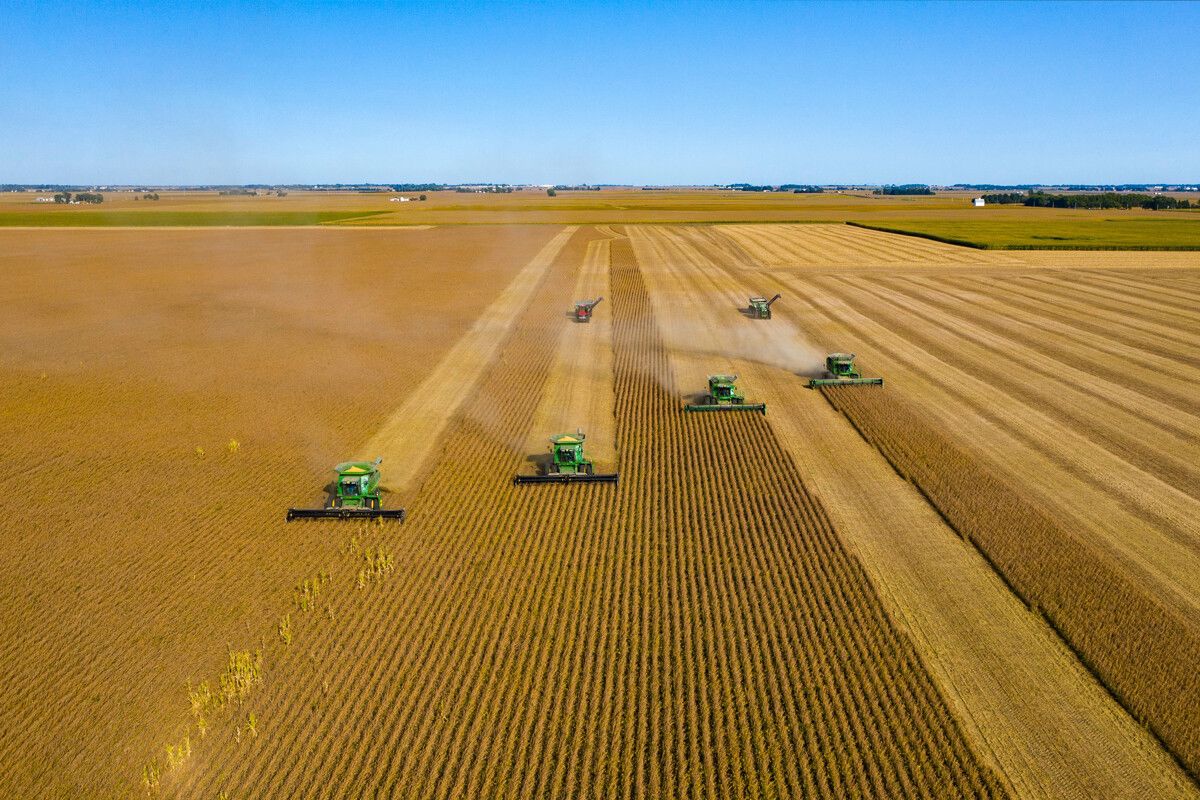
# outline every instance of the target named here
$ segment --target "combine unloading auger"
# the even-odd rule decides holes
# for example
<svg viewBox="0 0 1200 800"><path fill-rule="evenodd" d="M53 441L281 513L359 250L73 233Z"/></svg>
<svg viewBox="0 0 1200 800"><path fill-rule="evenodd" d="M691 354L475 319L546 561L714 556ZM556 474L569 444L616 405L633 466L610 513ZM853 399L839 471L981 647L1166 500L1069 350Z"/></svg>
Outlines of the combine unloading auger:
<svg viewBox="0 0 1200 800"><path fill-rule="evenodd" d="M301 519L392 519L403 521L406 515L405 509L383 509L379 490L380 474L379 468L382 458L378 458L373 462L358 461L341 463L333 467L338 476L328 504L321 508L288 508L286 520Z"/></svg>
<svg viewBox="0 0 1200 800"><path fill-rule="evenodd" d="M872 386L883 386L883 378L863 378L854 364L855 353L834 353L827 356L824 377L811 379L808 385L809 389L824 386L857 385Z"/></svg>
<svg viewBox="0 0 1200 800"><path fill-rule="evenodd" d="M684 410L690 412L723 411L755 411L766 414L766 405L762 403L746 403L744 397L737 392L736 382L738 375L709 375L708 380L708 391L704 402L684 405Z"/></svg>
<svg viewBox="0 0 1200 800"><path fill-rule="evenodd" d="M514 485L556 483L560 484L583 483L615 483L618 479L618 473L604 474L595 474L593 463L584 456L583 442L586 437L581 430L574 434L560 434L550 437L550 450L551 460L544 473L533 475L516 475L513 479Z"/></svg>

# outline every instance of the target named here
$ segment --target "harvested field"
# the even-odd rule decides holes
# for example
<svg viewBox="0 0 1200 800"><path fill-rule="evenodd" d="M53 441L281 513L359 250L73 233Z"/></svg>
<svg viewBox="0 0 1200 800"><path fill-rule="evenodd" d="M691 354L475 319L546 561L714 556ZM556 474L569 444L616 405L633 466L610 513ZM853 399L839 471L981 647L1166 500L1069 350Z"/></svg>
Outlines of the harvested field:
<svg viewBox="0 0 1200 800"><path fill-rule="evenodd" d="M573 321L560 338L554 366L541 393L542 397L524 451L533 455L546 450L548 434L573 432L582 428L586 435L586 451L598 473L611 472L617 465L615 446L611 314L599 313L587 324L575 324L572 311L564 315ZM597 239L589 242L587 255L576 280L572 302L600 298L610 294L609 270L610 250L608 240Z"/></svg>
<svg viewBox="0 0 1200 800"><path fill-rule="evenodd" d="M262 791L337 797L372 791L404 797L693 795L1001 794L1000 783L973 755L908 643L885 616L868 582L792 469L779 486L771 466L788 457L745 446L763 437L761 418L683 419L673 392L660 381L666 366L646 292L626 241L613 242L612 296L616 432L623 479L618 486L514 488L508 479L526 455L507 443L522 440L538 411L536 384L554 375L558 340L575 332L561 323L580 265L558 262L503 349L504 353L448 432L443 459L410 505L411 520L386 540L402 576L338 599L312 644L287 652L275 680L248 703L279 732L261 733L250 748L227 737L197 755L193 776L170 788L183 795ZM714 451L727 457L701 481L701 466ZM594 246L582 254L583 275L594 261ZM297 764L294 752L313 754Z"/></svg>
<svg viewBox="0 0 1200 800"><path fill-rule="evenodd" d="M841 225L446 226L420 229L0 231L0 302L0 429L5 471L0 626L8 671L0 680L0 794L17 796L284 797L1197 797L1200 633L1200 402L1200 256L1188 253L994 253ZM318 504L335 460L384 455L385 503L409 510L405 523L282 523L286 506ZM513 486L545 452L547 436L582 428L598 471L620 470L618 485ZM713 372L735 372L749 402L767 402L768 413L683 414L681 407ZM804 389L830 350L851 350L884 389ZM749 295L783 293L769 322L741 314ZM569 320L574 300L605 295L588 325ZM67 500L28 503L29 484L65 487ZM379 198L340 199L339 213L370 208ZM211 213L210 202L183 196L180 209ZM610 191L577 202L622 204Z"/></svg>
<svg viewBox="0 0 1200 800"><path fill-rule="evenodd" d="M1143 422L1120 413L1137 407L1118 371L1099 373L1100 357L1114 350L1108 342L1082 363L1073 352L1060 369L1030 372L1040 355L1030 354L1030 365L1008 373L1023 378L1034 375L1047 386L1030 388L995 371L990 363L1003 357L1016 358L1035 341L1052 351L1071 341L1050 326L1035 336L1029 332L971 363L968 373L982 372L991 383L961 375L944 361L909 367L913 354L921 353L934 319L906 315L884 316L884 309L868 304L875 285L904 280L924 286L996 276L1006 286L1025 281L1069 280L1064 272L1039 269L1032 254L1021 254L1026 264L997 266L991 253L981 253L960 268L933 269L925 264L905 279L902 272L871 269L874 256L861 256L857 269L827 268L792 257L820 226L795 227L800 243L789 242L758 257L773 268L760 268L747 256L745 232L733 225L719 228L630 228L661 313L678 317L664 327L684 332L672 340L677 365L688 372L693 386L706 371L734 371L743 375L746 397L768 402L768 418L800 462L813 470L817 489L833 507L832 518L846 522L838 529L858 544L869 569L896 603L895 612L910 624L950 697L957 698L1007 775L1023 795L1060 796L1076 793L1091 779L1111 793L1133 796L1146 792L1172 794L1182 789L1160 758L1144 758L1149 751L1132 719L1118 720L1091 678L1068 662L1051 629L1013 620L1012 595L988 576L992 567L977 558L973 563L945 538L955 531L928 520L917 529L925 532L896 551L900 526L876 518L878 507L892 510L913 504L905 482L891 487L877 474L870 499L848 490L857 478L843 466L824 463L811 454L839 423L812 409L800 375L812 369L814 354L845 348L858 352L868 373L886 375L886 390L841 390L848 398L870 399L886 408L896 402L927 399L923 393L967 380L980 405L964 404L967 395L946 396L922 409L923 419L936 420L943 429L961 429L964 413L1016 402L1003 388L1027 404L1004 419L1024 423L1042 416L1054 390L1061 392L1063 416L1036 439L1043 447L1060 444L1064 455L1105 458L1096 472L1130 467L1112 451L1132 458L1134 444L1118 430ZM1188 597L1176 610L1183 615L1193 614L1194 540L1187 527L1167 529L1126 516L1118 522L1104 516L1125 505L1123 501L1089 495L1080 502L1078 485L1056 483L1058 497L1088 517L1065 517L1089 533L1090 541L1119 543L1127 552L1108 556L1105 569L1118 565L1132 576L1140 596L1155 595L1156 609ZM1148 450L1137 451L1143 460L1142 483L1150 490L1154 481L1173 476L1183 486L1189 478L1186 461L1173 458L1176 447L1186 448L1197 427L1188 422L1187 370L1181 376L1147 370L1141 376L1149 419L1170 427L1179 444L1167 437L1155 461ZM1182 666L1197 655L1185 636L1173 657L1176 666L1128 674L1129 678L1142 685L1153 674L1158 696L1190 697L1195 690L1195 675ZM1053 385L1049 377L1058 373L1060 381L1082 380L1067 363L1086 365L1088 381L1103 373L1113 383L1103 389L1115 398L1091 411L1096 418L1083 427L1084 415L1067 405L1084 401L1067 386ZM1165 736L1173 724L1175 755L1187 752L1197 709L1196 701L1184 701L1174 708L1160 707L1158 734ZM1187 510L1196 498L1190 483L1185 491L1163 485L1155 510L1179 527L1194 524ZM771 322L740 320L733 309L750 295L776 292L784 295ZM1005 440L1003 426L963 434L962 444L983 464L989 448ZM945 359L969 353L971 329L956 319L945 328L964 340L946 346ZM1016 468L1009 461L1004 472L1024 491L1044 479L1024 464ZM977 315L988 298L983 294L960 296L947 313ZM1060 728L1046 725L1047 708L1071 696L1068 706L1071 722ZM1064 734L1090 705L1092 722L1050 747L1044 738L1049 729ZM973 626L998 615L1008 615L1009 622L991 643ZM938 605L950 590L929 591L951 579L963 608L955 604L950 617ZM1143 632L1134 625L1114 645L1133 653ZM1124 765L1108 775L1102 764L1113 765L1113 752L1123 749L1128 757ZM1122 368L1155 356L1150 348L1130 356ZM938 553L928 562L914 563L905 552ZM1011 660L1015 651L1022 655L997 681L997 665ZM1014 324L1012 313L988 317L997 326ZM928 465L937 474L958 470L948 462ZM909 424L910 437L920 442L924 428ZM790 365L781 370L780 353L791 347ZM1170 574L1151 577L1144 572L1146 559L1158 571ZM1153 284L1160 272L1128 279ZM1108 690L1120 692L1113 675L1105 681ZM945 559L953 559L956 571L947 575ZM1168 407L1157 386L1176 400ZM964 581L975 588L968 594L958 593ZM1013 635L1025 639L1019 649L1013 651ZM1095 429L1102 423L1107 435L1098 440ZM1092 279L1083 275L1081 288L1087 291ZM1142 562L1131 562L1129 552L1135 550ZM1133 713L1149 722L1142 706ZM1119 484L1107 488L1110 493L1128 488ZM875 245L872 237L861 248L864 252ZM1116 281L1130 275L1123 266ZM955 496L971 492L960 485ZM758 241L772 241L755 230ZM1182 618L1167 611L1167 621ZM1035 502L1049 504L1050 495ZM1132 708L1133 698L1121 695Z"/></svg>
<svg viewBox="0 0 1200 800"><path fill-rule="evenodd" d="M508 231L504 237L474 229L422 231L96 231L0 232L4 314L0 316L0 435L4 558L0 560L0 635L6 667L0 680L0 796L124 797L139 783L143 765L185 736L187 686L218 675L230 649L255 649L287 605L295 584L320 571L337 552L336 526L283 525L285 507L320 502L330 467L363 443L362 431L377 429L414 384L410 377L438 360L558 230L542 226ZM447 271L458 287L449 303L443 286L428 280L429 271Z"/></svg>

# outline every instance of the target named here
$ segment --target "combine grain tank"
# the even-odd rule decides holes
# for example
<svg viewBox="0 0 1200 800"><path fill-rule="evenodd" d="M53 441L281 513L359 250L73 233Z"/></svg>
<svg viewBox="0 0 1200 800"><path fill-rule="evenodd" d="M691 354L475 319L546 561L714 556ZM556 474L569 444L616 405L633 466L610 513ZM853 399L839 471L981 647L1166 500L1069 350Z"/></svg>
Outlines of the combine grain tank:
<svg viewBox="0 0 1200 800"><path fill-rule="evenodd" d="M323 508L290 508L287 512L286 521L296 519L392 519L403 521L405 517L405 509L383 509L379 488L380 478L379 465L383 458L377 458L374 462L354 461L340 463L333 468L338 476L328 503Z"/></svg>
<svg viewBox="0 0 1200 800"><path fill-rule="evenodd" d="M583 444L586 437L582 430L572 434L560 434L550 437L550 461L544 473L536 475L516 475L513 480L516 485L544 483L592 483L596 482L615 483L618 479L618 473L604 474L595 474L593 463L585 457Z"/></svg>

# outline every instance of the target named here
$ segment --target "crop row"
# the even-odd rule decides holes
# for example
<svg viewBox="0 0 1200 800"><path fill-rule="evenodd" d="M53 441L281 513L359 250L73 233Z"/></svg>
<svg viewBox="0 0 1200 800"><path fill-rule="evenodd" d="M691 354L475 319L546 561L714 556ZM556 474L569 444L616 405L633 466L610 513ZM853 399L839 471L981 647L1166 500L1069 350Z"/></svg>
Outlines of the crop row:
<svg viewBox="0 0 1200 800"><path fill-rule="evenodd" d="M1004 794L993 775L978 762L907 639L890 624L864 573L758 415L682 415L653 313L628 241L612 245L615 423L621 475L619 485L513 487L510 476L526 467L523 448L554 358L587 232L582 230L563 251L491 368L446 432L440 461L409 506L409 521L384 537L395 567L387 580L356 589L348 576L335 573L321 597L330 601L329 617L314 615L252 702L259 734L250 746L225 738L197 759L195 776L177 791L188 796L340 796L453 797L988 796Z"/></svg>
<svg viewBox="0 0 1200 800"><path fill-rule="evenodd" d="M955 529L981 551L1022 598L1052 624L1113 693L1138 720L1149 726L1194 776L1200 773L1200 676L1195 667L1200 651L1200 632L1195 623L1163 605L1140 586L1112 558L1072 533L1025 493L972 456L892 394L834 387L823 389L825 395L906 479L912 481Z"/></svg>

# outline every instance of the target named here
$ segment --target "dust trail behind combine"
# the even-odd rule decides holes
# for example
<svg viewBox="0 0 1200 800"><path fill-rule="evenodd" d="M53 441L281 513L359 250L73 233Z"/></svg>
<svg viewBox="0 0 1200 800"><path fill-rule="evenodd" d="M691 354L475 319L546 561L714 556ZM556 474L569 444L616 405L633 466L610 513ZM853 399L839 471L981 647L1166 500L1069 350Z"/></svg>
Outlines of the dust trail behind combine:
<svg viewBox="0 0 1200 800"><path fill-rule="evenodd" d="M529 454L539 454L546 450L547 436L558 433L570 433L582 428L586 435L586 455L595 462L597 472L609 472L615 468L611 332L611 309L601 305L589 323L566 322L554 363L524 449ZM609 293L608 267L610 242L606 240L590 241L574 290L576 299L601 297Z"/></svg>
<svg viewBox="0 0 1200 800"><path fill-rule="evenodd" d="M558 253L577 230L577 226L568 226L558 233L518 274L504 291L484 312L472 328L432 370L363 449L363 457L384 457L384 482L388 489L403 496L415 490L420 478L430 468L430 456L449 422L474 389L487 366L495 359L499 347L542 281Z"/></svg>
<svg viewBox="0 0 1200 800"><path fill-rule="evenodd" d="M631 241L641 263L668 350L678 386L685 391L701 391L708 373L737 373L746 362L760 363L803 375L817 375L825 355L785 315L777 313L771 321L750 320L737 311L747 306L749 294L744 283L728 273L700 246L707 242L702 231L644 227L630 227ZM756 291L773 294L775 287L762 287ZM776 309L789 302L786 294Z"/></svg>
<svg viewBox="0 0 1200 800"><path fill-rule="evenodd" d="M729 368L740 373L746 397L768 404L767 425L791 454L842 534L862 559L890 612L911 634L937 682L980 752L1026 797L1104 796L1195 796L1194 788L1170 759L1063 646L1056 633L1018 599L970 544L959 537L904 478L900 477L818 393L807 391L796 370L745 359L746 347L720 351L731 330L748 330L747 335L793 337L793 326L830 349L846 347L868 353L868 364L889 364L888 377L898 377L889 395L867 394L876 399L909 391L908 370L900 371L901 353L876 356L875 339L864 337L863 329L839 323L852 315L844 300L787 280L794 276L779 268L764 274L754 257L733 243L724 246L717 240L730 232L720 229L632 228L631 234L647 268L643 270L667 337L683 344L670 354L674 373L696 385L706 372ZM711 298L772 290L781 285L785 300L770 322L747 321ZM817 274L815 254L807 268Z"/></svg>
<svg viewBox="0 0 1200 800"><path fill-rule="evenodd" d="M527 433L539 404L538 391L551 375L563 320L555 305L575 282L579 255L561 256L482 381L447 429L444 455L411 504L411 519L393 536L397 576L365 590L332 590L330 615L313 619L318 635L288 649L272 680L248 702L265 730L251 746L211 735L175 788L180 797L245 796L545 797L1004 796L995 775L978 760L907 640L888 620L855 557L847 551L787 457L765 434L761 415L683 416L674 393L648 377L668 371L650 304L628 241L611 243L616 430L624 471L621 484L518 489L508 480L521 458L507 443ZM496 411L500 427L494 434L480 428L476 406Z"/></svg>

